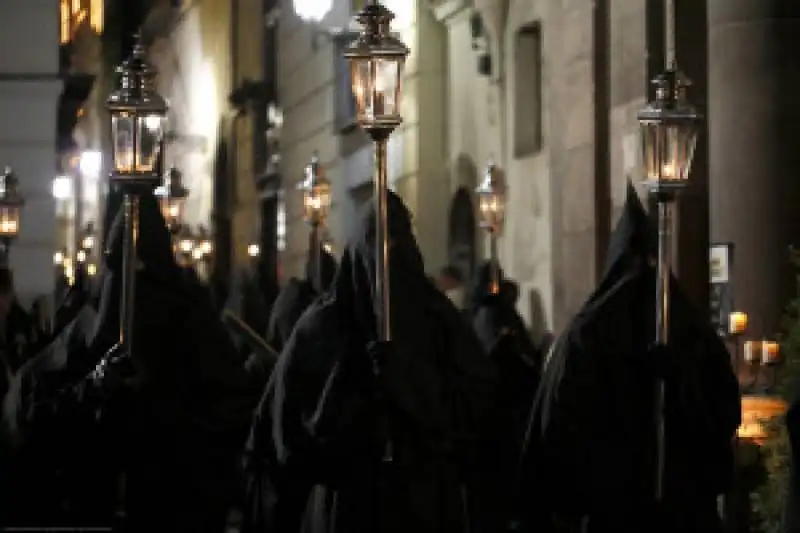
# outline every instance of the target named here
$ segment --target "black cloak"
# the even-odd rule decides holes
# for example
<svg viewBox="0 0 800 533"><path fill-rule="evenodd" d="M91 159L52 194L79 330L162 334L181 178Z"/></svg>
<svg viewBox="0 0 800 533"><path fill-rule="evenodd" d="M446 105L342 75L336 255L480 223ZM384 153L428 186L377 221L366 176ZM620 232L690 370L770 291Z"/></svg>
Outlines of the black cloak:
<svg viewBox="0 0 800 533"><path fill-rule="evenodd" d="M62 388L58 394L48 394L33 405L39 413L69 411L94 413L103 448L114 451L107 463L98 462L108 470L118 468L125 473L125 531L152 531L154 527L183 532L223 532L235 484L236 462L260 391L254 388L244 368L244 359L237 355L225 329L211 305L207 291L187 278L173 259L170 237L155 199L148 195L141 198L140 235L136 245L138 258L133 358L122 358L131 361L136 374L112 387L113 365L101 383L103 395L98 394L91 379L79 379L76 385ZM107 346L115 342L118 332L122 257L122 218L120 212L111 232L106 260L107 271L96 329L103 340L93 339L93 344ZM90 358L94 364L100 358L94 349ZM30 401L16 410L27 412Z"/></svg>
<svg viewBox="0 0 800 533"><path fill-rule="evenodd" d="M245 530L297 533L303 521L312 532L337 531L352 533L495 531L484 521L488 512L480 498L472 498L483 450L493 420L498 382L494 367L482 351L474 334L448 299L429 282L412 232L410 215L398 196L389 194L388 212L391 247L392 330L393 340L376 373L370 345L377 339L373 297L374 261L374 202L367 206L358 229L343 254L331 291L315 302L302 317L280 358L257 413L247 450L246 470L251 483ZM386 466L382 461L387 425L393 447L393 462Z"/></svg>
<svg viewBox="0 0 800 533"><path fill-rule="evenodd" d="M324 249L321 243L317 243L319 258L317 263L314 253L309 253L307 258L305 279L291 278L279 293L273 304L266 339L267 343L277 351L281 351L284 345L289 338L299 318L318 296L328 290L336 272L337 265L333 256ZM313 239L309 239L312 247L314 244Z"/></svg>
<svg viewBox="0 0 800 533"><path fill-rule="evenodd" d="M667 350L651 350L654 337L655 272L650 253L658 238L631 184L625 210L611 240L604 280L551 350L534 406L522 464L522 509L527 512L526 527L537 532L561 531L563 527L584 527L587 532L615 531L624 533L644 530L695 533L718 531L721 527L716 498L728 488L733 474L732 441L740 421L740 399L738 385L727 350L707 320L697 314L673 277L671 288L669 346ZM663 504L656 505L654 496L656 456L655 388L659 374L666 384L666 468Z"/></svg>
<svg viewBox="0 0 800 533"><path fill-rule="evenodd" d="M789 483L786 505L784 531L786 533L800 533L800 399L795 399L788 407L785 419L789 437L791 461Z"/></svg>

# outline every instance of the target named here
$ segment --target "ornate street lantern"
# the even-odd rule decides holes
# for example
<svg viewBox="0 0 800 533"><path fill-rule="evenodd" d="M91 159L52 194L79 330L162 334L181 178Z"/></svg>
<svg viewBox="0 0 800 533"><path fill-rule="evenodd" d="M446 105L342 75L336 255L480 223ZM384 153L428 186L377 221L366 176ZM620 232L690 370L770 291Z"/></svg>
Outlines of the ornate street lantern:
<svg viewBox="0 0 800 533"><path fill-rule="evenodd" d="M655 319L656 324L655 345L667 346L669 329L671 261L670 257L673 210L679 193L688 183L698 132L698 126L701 116L686 100L686 91L690 81L674 66L674 58L668 58L669 69L654 79L655 97L638 115L642 144L642 151L645 186L658 203L658 244ZM656 499L660 501L663 496L666 449L664 402L665 398L665 383L661 378L656 385L657 450L656 481L655 491ZM668 34L674 34L674 30L668 30Z"/></svg>
<svg viewBox="0 0 800 533"><path fill-rule="evenodd" d="M389 312L390 306L389 283L389 257L387 209L387 191L388 183L386 153L388 139L394 129L402 123L400 104L403 72L409 49L400 41L391 35L390 26L394 14L374 0L370 0L356 18L362 28L356 40L349 46L344 55L349 64L356 109L356 120L362 129L370 135L375 144L376 169L374 178L375 198L378 216L376 222L376 272L375 285L379 331L379 340L386 342L391 340Z"/></svg>
<svg viewBox="0 0 800 533"><path fill-rule="evenodd" d="M145 49L138 35L131 56L117 70L120 76L120 86L107 99L107 108L111 116L112 154L112 170L111 181L115 183L156 186L160 180L158 173L158 163L163 151L164 135L164 123L167 110L167 102L155 91L155 72L147 62Z"/></svg>
<svg viewBox="0 0 800 533"><path fill-rule="evenodd" d="M480 221L480 226L493 235L500 235L503 231L505 219L506 195L506 184L501 172L492 161L488 165L482 183L476 188L475 192L478 198Z"/></svg>
<svg viewBox="0 0 800 533"><path fill-rule="evenodd" d="M168 228L173 232L179 231L183 213L185 202L189 195L189 190L183 185L182 174L180 170L172 166L164 177L163 184L155 190L155 194L159 199L160 207Z"/></svg>
<svg viewBox="0 0 800 533"><path fill-rule="evenodd" d="M356 41L344 52L350 66L351 80L356 103L356 120L362 128L376 138L387 138L395 128L403 122L400 110L403 69L410 50L390 33L390 25L395 15L385 7L375 1L370 1L356 17L357 21L362 25L362 29Z"/></svg>
<svg viewBox="0 0 800 533"><path fill-rule="evenodd" d="M330 211L331 199L331 185L325 176L318 156L315 152L310 162L304 169L305 179L297 186L303 193L304 219L310 224L315 227L324 224Z"/></svg>
<svg viewBox="0 0 800 533"><path fill-rule="evenodd" d="M657 76L652 82L655 87L655 99L637 114L640 127L644 172L647 187L657 194L666 194L670 196L686 185L689 178L696 144L701 116L697 111L686 99L686 89L690 86L690 82L678 69L672 68Z"/></svg>
<svg viewBox="0 0 800 533"><path fill-rule="evenodd" d="M14 240L18 237L20 228L20 219L22 207L25 205L25 201L19 191L19 181L10 166L6 166L4 173L0 177L0 238L7 247Z"/></svg>
<svg viewBox="0 0 800 533"><path fill-rule="evenodd" d="M151 194L160 181L160 164L163 158L164 124L167 111L167 103L155 89L155 71L148 63L141 35L137 35L131 56L123 62L117 70L119 77L119 86L107 98L106 104L111 120L112 169L110 182L121 190L124 196L124 237L122 283L120 343L104 357L95 369L94 374L95 379L102 379L110 362L119 357L129 357L133 355L134 302L137 258L136 251L139 211L139 199L141 195Z"/></svg>
<svg viewBox="0 0 800 533"><path fill-rule="evenodd" d="M488 234L490 243L490 267L492 271L490 290L491 294L499 294L501 281L500 276L500 267L497 246L497 241L503 231L505 219L506 193L506 186L502 173L493 162L489 162L483 181L475 190L479 205L480 225Z"/></svg>

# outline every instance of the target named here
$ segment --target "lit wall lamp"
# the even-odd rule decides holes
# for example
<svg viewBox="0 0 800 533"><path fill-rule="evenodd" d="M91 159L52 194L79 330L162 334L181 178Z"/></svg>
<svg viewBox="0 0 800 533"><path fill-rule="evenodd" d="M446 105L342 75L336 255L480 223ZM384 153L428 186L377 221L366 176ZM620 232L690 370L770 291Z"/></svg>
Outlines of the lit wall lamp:
<svg viewBox="0 0 800 533"><path fill-rule="evenodd" d="M66 249L60 249L55 252L53 256L53 263L55 267L63 268L68 253Z"/></svg>
<svg viewBox="0 0 800 533"><path fill-rule="evenodd" d="M257 243L252 243L248 245L247 250L248 256L252 258L256 258L260 256L260 247Z"/></svg>
<svg viewBox="0 0 800 533"><path fill-rule="evenodd" d="M303 193L304 219L311 227L311 237L309 250L315 269L315 279L309 280L318 292L324 291L321 278L320 232L329 214L331 203L331 182L326 178L316 151L304 171L304 180L297 186Z"/></svg>
<svg viewBox="0 0 800 533"><path fill-rule="evenodd" d="M191 230L188 226L182 226L179 231L174 242L176 258L179 264L184 267L187 267L191 265L196 242L193 234Z"/></svg>
<svg viewBox="0 0 800 533"><path fill-rule="evenodd" d="M93 221L89 221L84 229L83 234L80 245L80 248L87 251L89 254L94 249L95 243L95 226Z"/></svg>
<svg viewBox="0 0 800 533"><path fill-rule="evenodd" d="M745 341L744 346L744 360L750 371L750 381L743 387L745 394L756 394L769 395L773 393L775 388L777 375L776 368L781 363L780 346L778 342L769 340Z"/></svg>

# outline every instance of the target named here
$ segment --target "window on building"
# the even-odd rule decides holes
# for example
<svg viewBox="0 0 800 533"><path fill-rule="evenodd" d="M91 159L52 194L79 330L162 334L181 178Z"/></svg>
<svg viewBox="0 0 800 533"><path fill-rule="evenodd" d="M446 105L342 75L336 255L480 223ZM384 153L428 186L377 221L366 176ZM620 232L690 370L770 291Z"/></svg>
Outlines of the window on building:
<svg viewBox="0 0 800 533"><path fill-rule="evenodd" d="M60 40L61 44L65 44L71 41L75 31L82 23L88 19L89 24L96 33L101 34L103 30L104 12L104 0L60 0Z"/></svg>
<svg viewBox="0 0 800 533"><path fill-rule="evenodd" d="M285 202L281 199L278 201L277 210L276 234L277 240L277 250L282 253L286 248L286 209Z"/></svg>
<svg viewBox="0 0 800 533"><path fill-rule="evenodd" d="M521 157L532 155L540 151L543 145L542 118L542 94L543 90L542 69L542 36L541 25L537 22L522 27L516 34L514 52L514 72L515 76L514 95L514 156Z"/></svg>

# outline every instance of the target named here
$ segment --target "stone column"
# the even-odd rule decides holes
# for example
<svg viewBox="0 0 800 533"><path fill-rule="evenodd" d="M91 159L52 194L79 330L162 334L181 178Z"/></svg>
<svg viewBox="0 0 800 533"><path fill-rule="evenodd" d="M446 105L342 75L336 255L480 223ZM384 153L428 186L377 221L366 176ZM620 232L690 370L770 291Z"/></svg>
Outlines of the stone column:
<svg viewBox="0 0 800 533"><path fill-rule="evenodd" d="M784 306L796 290L789 262L788 246L800 243L800 150L795 132L800 121L800 56L796 53L800 42L800 3L781 0L708 0L709 48L709 102L708 111L710 170L710 216L712 241L733 243L736 247L732 274L735 285L736 307L750 315L750 338L771 337L776 333Z"/></svg>

